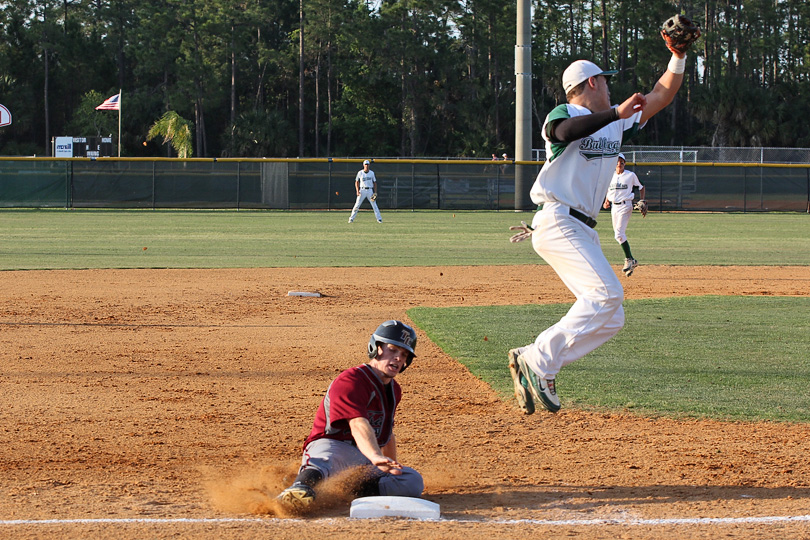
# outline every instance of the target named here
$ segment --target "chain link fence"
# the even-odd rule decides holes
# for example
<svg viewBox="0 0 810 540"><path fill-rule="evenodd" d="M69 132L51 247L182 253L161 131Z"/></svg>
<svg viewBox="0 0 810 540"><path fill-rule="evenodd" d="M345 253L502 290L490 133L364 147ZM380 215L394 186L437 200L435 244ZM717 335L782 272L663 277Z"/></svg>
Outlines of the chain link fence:
<svg viewBox="0 0 810 540"><path fill-rule="evenodd" d="M194 208L312 210L349 210L355 201L354 179L362 159L221 159L63 158L0 158L0 207L41 208ZM749 161L719 162L702 149L659 149L624 147L629 169L636 173L646 189L646 197L651 211L722 211L727 212L810 211L810 164ZM543 163L481 160L377 159L371 164L379 181L377 203L384 209L493 210L515 210L515 167L526 167L532 179L539 171Z"/></svg>
<svg viewBox="0 0 810 540"><path fill-rule="evenodd" d="M701 163L723 163L732 164L736 163L805 164L810 164L810 148L770 148L762 147L758 148L740 147L698 147L682 146L678 147L656 146L640 146L624 145L622 151L630 162L636 163L653 162ZM545 149L533 149L533 159L542 162L545 158Z"/></svg>

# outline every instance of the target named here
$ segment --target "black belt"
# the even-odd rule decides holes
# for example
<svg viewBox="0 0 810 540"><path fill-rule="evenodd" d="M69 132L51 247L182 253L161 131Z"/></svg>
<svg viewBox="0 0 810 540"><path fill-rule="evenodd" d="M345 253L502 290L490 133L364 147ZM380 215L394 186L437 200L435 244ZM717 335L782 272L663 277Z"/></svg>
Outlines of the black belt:
<svg viewBox="0 0 810 540"><path fill-rule="evenodd" d="M628 201L622 201L620 202L615 202L611 204L619 205L626 204L624 203Z"/></svg>
<svg viewBox="0 0 810 540"><path fill-rule="evenodd" d="M597 221L590 217L572 208L569 208L569 214L582 222L591 228L595 228L597 224Z"/></svg>
<svg viewBox="0 0 810 540"><path fill-rule="evenodd" d="M582 222L591 228L595 228L597 224L597 221L590 217L574 209L569 207L569 214ZM543 209L543 205L542 203L538 205L538 211Z"/></svg>
<svg viewBox="0 0 810 540"><path fill-rule="evenodd" d="M363 187L360 189L373 189L373 187Z"/></svg>

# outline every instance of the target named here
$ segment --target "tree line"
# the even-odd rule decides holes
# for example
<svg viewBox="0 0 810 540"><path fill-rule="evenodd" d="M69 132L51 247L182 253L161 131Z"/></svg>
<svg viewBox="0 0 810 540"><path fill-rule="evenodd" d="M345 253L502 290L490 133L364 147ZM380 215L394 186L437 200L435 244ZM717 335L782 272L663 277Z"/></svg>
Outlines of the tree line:
<svg viewBox="0 0 810 540"><path fill-rule="evenodd" d="M188 142L195 157L486 156L513 153L515 106L514 54L516 17L515 3L486 0L17 0L0 7L0 102L12 112L14 124L0 128L0 155L49 155L52 136L118 136L118 114L94 109L105 99L122 90L122 156L174 156L178 153L155 126L168 115L188 128ZM547 111L565 100L559 78L569 62L582 57L619 72L610 83L614 103L636 91L649 92L670 58L658 33L662 22L675 13L683 13L699 23L704 33L689 56L685 83L673 105L655 117L632 143L657 145L802 147L810 145L810 3L805 0L707 0L695 2L658 0L533 0L532 90L533 148L543 147L538 130Z"/></svg>

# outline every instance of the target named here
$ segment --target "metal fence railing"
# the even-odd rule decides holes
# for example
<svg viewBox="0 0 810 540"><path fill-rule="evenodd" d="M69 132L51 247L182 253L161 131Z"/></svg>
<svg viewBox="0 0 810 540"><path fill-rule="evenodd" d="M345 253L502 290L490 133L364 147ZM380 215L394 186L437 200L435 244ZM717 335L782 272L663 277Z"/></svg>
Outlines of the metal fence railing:
<svg viewBox="0 0 810 540"><path fill-rule="evenodd" d="M810 164L810 148L737 147L661 146L643 146L623 145L622 151L630 162L670 162L693 163L722 163L726 164L743 163L802 164ZM545 160L545 149L534 149L532 158L537 161Z"/></svg>
<svg viewBox="0 0 810 540"><path fill-rule="evenodd" d="M40 158L0 158L0 207L47 208L212 208L304 210L308 209L347 210L355 201L354 179L361 162L354 159L248 159ZM688 161L644 161L644 155L625 148L629 169L636 173L646 189L646 195L651 211L731 211L752 212L779 211L810 212L810 164L730 163L705 162L685 149L678 156L691 156ZM531 179L539 172L542 162L487 161L481 160L378 159L371 165L379 181L378 204L387 209L515 210L515 167L528 167Z"/></svg>

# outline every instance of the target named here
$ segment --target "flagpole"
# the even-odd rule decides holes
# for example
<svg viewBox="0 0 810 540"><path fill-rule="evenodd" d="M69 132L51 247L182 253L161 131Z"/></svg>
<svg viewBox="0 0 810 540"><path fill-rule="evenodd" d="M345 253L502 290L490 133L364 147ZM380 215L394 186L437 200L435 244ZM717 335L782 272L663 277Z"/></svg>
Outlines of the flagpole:
<svg viewBox="0 0 810 540"><path fill-rule="evenodd" d="M121 158L121 119L122 97L122 91L123 90L119 89L118 110L119 114L118 131L118 157Z"/></svg>

